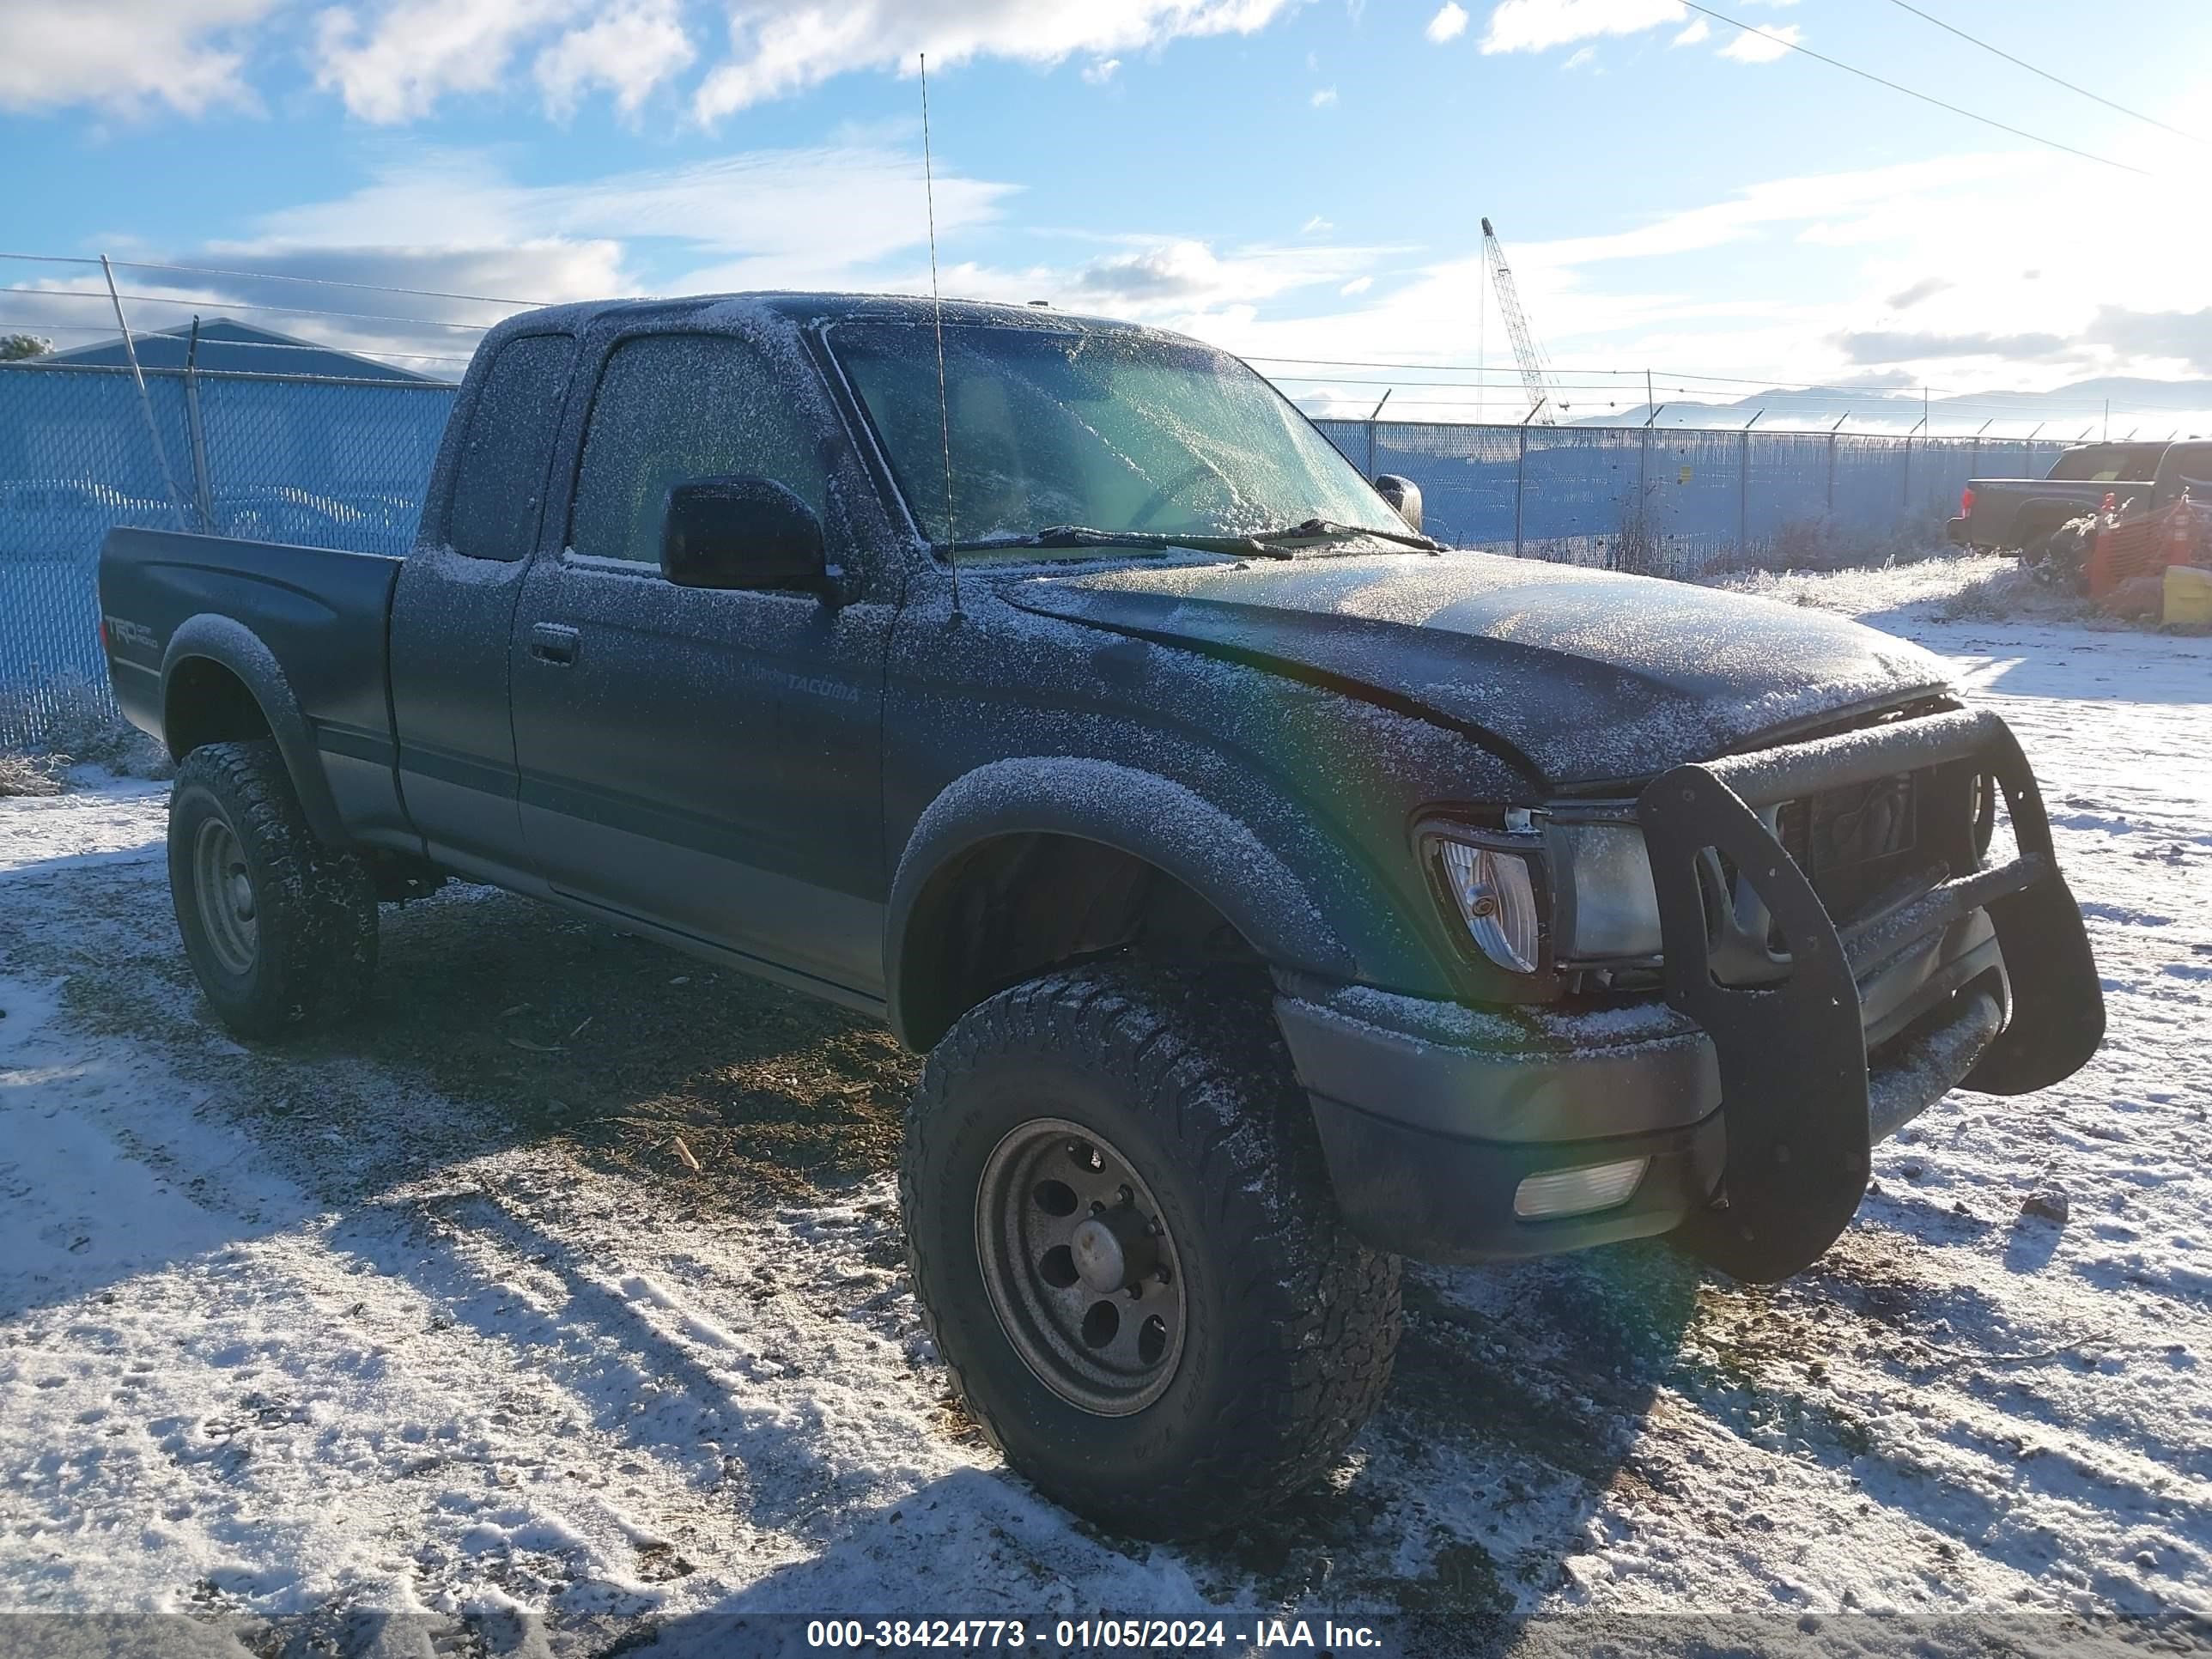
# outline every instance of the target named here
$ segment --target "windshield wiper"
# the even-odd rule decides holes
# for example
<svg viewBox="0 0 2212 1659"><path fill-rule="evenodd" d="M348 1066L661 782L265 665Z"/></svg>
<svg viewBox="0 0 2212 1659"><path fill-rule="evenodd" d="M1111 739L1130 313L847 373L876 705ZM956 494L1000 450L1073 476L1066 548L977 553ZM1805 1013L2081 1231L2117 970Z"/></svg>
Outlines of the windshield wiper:
<svg viewBox="0 0 2212 1659"><path fill-rule="evenodd" d="M1285 529L1255 532L1255 538L1271 542L1294 540L1340 540L1370 538L1431 552L1442 552L1443 544L1424 535L1409 532L1398 532L1364 526L1348 526L1315 517Z"/></svg>
<svg viewBox="0 0 2212 1659"><path fill-rule="evenodd" d="M959 541L955 544L961 551L1034 549L1117 548L1156 550L1180 548L1235 557L1258 557L1287 560L1293 556L1287 550L1265 545L1261 539L1249 536L1189 535L1110 530L1064 524L1030 532L1000 534Z"/></svg>

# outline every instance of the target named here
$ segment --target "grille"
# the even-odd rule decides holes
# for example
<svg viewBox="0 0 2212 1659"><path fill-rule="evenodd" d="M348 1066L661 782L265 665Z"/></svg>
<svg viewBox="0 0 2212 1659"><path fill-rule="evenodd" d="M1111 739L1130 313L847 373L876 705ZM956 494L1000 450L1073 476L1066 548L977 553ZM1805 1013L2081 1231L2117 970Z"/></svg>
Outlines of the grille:
<svg viewBox="0 0 2212 1659"><path fill-rule="evenodd" d="M1907 773L1828 791L1783 805L1778 824L1778 838L1808 878L1832 917L1840 923L1855 917L1873 901L1942 857L1927 845L1922 822L1932 795L1931 775Z"/></svg>

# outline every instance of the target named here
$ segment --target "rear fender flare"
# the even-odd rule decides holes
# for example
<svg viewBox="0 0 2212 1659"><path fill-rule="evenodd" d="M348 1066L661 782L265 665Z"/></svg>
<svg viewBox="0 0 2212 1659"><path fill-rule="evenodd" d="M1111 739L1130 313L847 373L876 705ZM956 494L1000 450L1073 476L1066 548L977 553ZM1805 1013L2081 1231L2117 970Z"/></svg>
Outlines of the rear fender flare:
<svg viewBox="0 0 2212 1659"><path fill-rule="evenodd" d="M979 767L951 783L921 814L900 859L886 910L884 960L890 1024L903 1042L912 1035L902 1005L916 909L942 872L968 850L1000 836L1027 833L1055 834L1099 843L1154 865L1206 899L1272 965L1347 980L1355 976L1355 958L1304 884L1248 824L1182 783L1116 763L1066 756L1000 760Z"/></svg>
<svg viewBox="0 0 2212 1659"><path fill-rule="evenodd" d="M288 678L270 647L242 623L220 614L201 613L188 619L173 632L165 650L161 667L161 717L165 740L178 760L171 738L173 678L180 665L191 659L209 660L234 674L252 697L277 745L307 817L318 839L331 846L343 846L346 840L343 823L321 766L311 726Z"/></svg>

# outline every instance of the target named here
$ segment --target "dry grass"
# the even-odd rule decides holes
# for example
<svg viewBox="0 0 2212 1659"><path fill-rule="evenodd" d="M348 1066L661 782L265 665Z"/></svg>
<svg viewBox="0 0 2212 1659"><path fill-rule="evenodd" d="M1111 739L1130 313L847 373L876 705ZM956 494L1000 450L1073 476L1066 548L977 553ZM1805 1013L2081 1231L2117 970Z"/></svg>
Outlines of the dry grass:
<svg viewBox="0 0 2212 1659"><path fill-rule="evenodd" d="M81 677L73 677L37 692L0 693L0 732L16 734L16 745L0 751L0 797L62 793L69 786L69 768L94 764L118 775L164 780L174 769L161 746L121 719L103 688Z"/></svg>
<svg viewBox="0 0 2212 1659"><path fill-rule="evenodd" d="M2017 560L1993 556L1959 555L1943 558L1905 561L1871 568L1738 573L1705 578L1708 585L1785 603L1876 620L2077 622L2091 616L2088 605L2066 588L2045 580Z"/></svg>
<svg viewBox="0 0 2212 1659"><path fill-rule="evenodd" d="M0 752L0 799L58 795L66 787L66 757L40 753Z"/></svg>

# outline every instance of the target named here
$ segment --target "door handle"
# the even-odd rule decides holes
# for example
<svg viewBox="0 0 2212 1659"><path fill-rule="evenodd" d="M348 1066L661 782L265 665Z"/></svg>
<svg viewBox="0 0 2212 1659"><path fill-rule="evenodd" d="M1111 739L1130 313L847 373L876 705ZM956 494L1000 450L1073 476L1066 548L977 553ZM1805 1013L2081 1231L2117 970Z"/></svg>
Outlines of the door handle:
<svg viewBox="0 0 2212 1659"><path fill-rule="evenodd" d="M570 665L576 660L580 638L579 630L570 626L550 623L538 623L532 628L530 652L538 659L556 665Z"/></svg>

